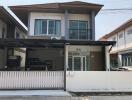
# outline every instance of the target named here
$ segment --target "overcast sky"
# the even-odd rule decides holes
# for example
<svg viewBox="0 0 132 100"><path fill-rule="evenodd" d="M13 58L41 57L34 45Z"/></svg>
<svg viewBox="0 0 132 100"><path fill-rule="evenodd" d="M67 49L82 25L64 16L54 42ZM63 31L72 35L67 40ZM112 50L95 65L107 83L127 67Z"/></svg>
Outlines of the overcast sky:
<svg viewBox="0 0 132 100"><path fill-rule="evenodd" d="M122 8L120 9L127 8L131 8L131 10L123 11L125 10L121 11L104 11L102 9L96 17L96 39L98 39L105 34L109 33L110 32L114 29L118 27L119 25L123 24L123 23L131 18L132 18L132 0L79 0L82 1L93 3L97 3L102 4L104 5L103 9L115 9ZM60 0L0 0L0 5L21 5L30 4L45 3L60 2ZM61 0L61 2L65 2L70 1L72 0ZM76 1L78 0L74 0Z"/></svg>

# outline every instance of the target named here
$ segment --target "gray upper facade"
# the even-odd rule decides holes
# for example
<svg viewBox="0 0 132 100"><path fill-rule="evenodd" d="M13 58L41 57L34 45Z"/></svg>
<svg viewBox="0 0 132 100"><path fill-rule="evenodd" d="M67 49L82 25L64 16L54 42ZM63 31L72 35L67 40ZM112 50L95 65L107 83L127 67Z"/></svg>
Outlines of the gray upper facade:
<svg viewBox="0 0 132 100"><path fill-rule="evenodd" d="M12 6L10 7L13 12L27 25L28 29L28 38L39 39L56 39L75 40L95 40L95 17L99 11L102 7L102 5L87 3L85 2L76 1L72 2L58 3L38 4L32 5Z"/></svg>

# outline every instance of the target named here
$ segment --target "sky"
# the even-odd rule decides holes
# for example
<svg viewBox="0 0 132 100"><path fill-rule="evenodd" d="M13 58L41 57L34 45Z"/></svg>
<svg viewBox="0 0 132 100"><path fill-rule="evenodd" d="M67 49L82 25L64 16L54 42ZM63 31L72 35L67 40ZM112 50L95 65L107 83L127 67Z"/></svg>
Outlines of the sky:
<svg viewBox="0 0 132 100"><path fill-rule="evenodd" d="M132 0L76 0L74 1L82 1L92 3L96 3L104 5L104 6L100 12L98 14L95 19L95 26L96 36L96 40L97 40L104 35L109 33L113 30L115 29L128 20L132 18L132 4ZM47 3L58 2L65 2L72 1L70 0L60 0L62 1L58 0L0 0L0 5L4 5L8 6L13 5L18 5L35 4ZM124 8L131 8L130 10L111 11L104 10L107 9L122 9ZM73 2L74 0L72 0Z"/></svg>

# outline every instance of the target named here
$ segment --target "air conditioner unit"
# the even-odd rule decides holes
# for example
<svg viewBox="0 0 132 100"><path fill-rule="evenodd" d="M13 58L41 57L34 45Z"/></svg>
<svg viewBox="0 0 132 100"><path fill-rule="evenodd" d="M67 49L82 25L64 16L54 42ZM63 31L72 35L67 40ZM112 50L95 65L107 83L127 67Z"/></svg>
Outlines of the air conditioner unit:
<svg viewBox="0 0 132 100"><path fill-rule="evenodd" d="M62 38L60 37L51 37L52 40L60 40Z"/></svg>

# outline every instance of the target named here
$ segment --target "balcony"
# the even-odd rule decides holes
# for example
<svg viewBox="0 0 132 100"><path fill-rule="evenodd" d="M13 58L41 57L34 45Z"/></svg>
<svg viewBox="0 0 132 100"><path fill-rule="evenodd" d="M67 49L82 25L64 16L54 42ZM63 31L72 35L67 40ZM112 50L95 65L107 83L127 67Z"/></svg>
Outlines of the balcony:
<svg viewBox="0 0 132 100"><path fill-rule="evenodd" d="M91 29L69 29L69 39L73 39L74 41L74 39L77 40L91 40L92 38Z"/></svg>

